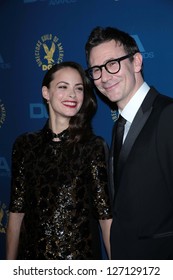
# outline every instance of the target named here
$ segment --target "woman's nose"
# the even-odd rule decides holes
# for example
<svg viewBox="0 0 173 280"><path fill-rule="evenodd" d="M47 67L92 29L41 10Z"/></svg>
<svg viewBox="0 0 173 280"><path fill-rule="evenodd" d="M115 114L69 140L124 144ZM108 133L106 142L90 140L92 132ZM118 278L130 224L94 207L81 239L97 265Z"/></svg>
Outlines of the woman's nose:
<svg viewBox="0 0 173 280"><path fill-rule="evenodd" d="M74 90L71 90L69 95L71 98L75 98L76 96L76 94Z"/></svg>

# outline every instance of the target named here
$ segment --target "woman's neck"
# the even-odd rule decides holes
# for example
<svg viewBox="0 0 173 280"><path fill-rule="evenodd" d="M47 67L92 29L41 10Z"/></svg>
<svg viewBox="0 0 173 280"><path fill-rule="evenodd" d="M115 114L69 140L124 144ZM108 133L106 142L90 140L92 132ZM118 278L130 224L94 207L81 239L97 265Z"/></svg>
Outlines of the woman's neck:
<svg viewBox="0 0 173 280"><path fill-rule="evenodd" d="M65 130L69 127L69 119L68 121L63 119L63 121L61 120L51 120L50 118L49 122L49 126L53 133L58 134Z"/></svg>
<svg viewBox="0 0 173 280"><path fill-rule="evenodd" d="M65 121L67 122L63 121L64 122L60 121L62 122L58 121L52 121L50 118L49 123L49 127L52 131L53 135L54 133L53 141L61 141L63 138L65 133L65 129L66 131L69 125L69 122Z"/></svg>

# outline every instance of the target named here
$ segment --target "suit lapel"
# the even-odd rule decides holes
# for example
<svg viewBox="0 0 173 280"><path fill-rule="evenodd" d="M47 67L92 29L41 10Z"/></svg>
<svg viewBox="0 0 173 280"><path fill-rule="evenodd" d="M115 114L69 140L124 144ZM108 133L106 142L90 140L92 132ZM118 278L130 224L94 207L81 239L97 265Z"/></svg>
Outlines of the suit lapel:
<svg viewBox="0 0 173 280"><path fill-rule="evenodd" d="M121 150L119 160L119 171L117 171L121 173L123 166L126 161L135 141L146 122L152 111L152 107L155 100L158 95L158 94L154 88L151 88L147 94L144 100L135 117L129 131ZM114 172L114 160L115 152L114 154L115 139L115 135L116 125L117 125L115 122L112 135L112 141L110 150L109 163L109 183L112 201L113 204L114 202L115 191Z"/></svg>
<svg viewBox="0 0 173 280"><path fill-rule="evenodd" d="M146 122L152 111L152 106L155 99L158 94L154 91L151 89L150 89L136 115L133 121L122 148L120 155L119 162L120 170L121 170L124 163L126 161L129 154L133 146L135 141Z"/></svg>
<svg viewBox="0 0 173 280"><path fill-rule="evenodd" d="M147 112L143 113L142 108L140 108L137 113L133 122L131 126L127 136L123 145L122 148L119 160L120 162L120 166L122 166L123 162L125 162L129 154L136 139L140 132L147 120L152 110L152 108L150 108Z"/></svg>
<svg viewBox="0 0 173 280"><path fill-rule="evenodd" d="M120 178L123 166L126 161L134 143L136 139L147 120L152 110L152 107L150 106L147 111L143 112L142 107L141 105L134 119L127 136L120 152L119 158L118 169L117 171ZM114 179L115 173L114 165L115 149L115 134L117 123L115 123L113 130L111 148L110 147L109 166L109 182L111 197L114 198L115 194L115 181L114 183L115 177ZM118 187L117 185L116 188Z"/></svg>

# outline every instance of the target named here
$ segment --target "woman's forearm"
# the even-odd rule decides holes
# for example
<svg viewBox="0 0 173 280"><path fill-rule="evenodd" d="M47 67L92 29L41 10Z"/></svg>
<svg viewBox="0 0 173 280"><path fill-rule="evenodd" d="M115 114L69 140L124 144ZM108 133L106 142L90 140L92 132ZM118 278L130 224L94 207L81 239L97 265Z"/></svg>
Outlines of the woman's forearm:
<svg viewBox="0 0 173 280"><path fill-rule="evenodd" d="M102 235L104 243L109 259L111 259L110 246L110 229L112 221L112 219L106 219L108 220L104 219L106 220L99 220L100 226L102 231Z"/></svg>
<svg viewBox="0 0 173 280"><path fill-rule="evenodd" d="M10 212L8 221L6 237L6 259L9 260L15 260L17 257L18 248L20 232L21 228L22 221L24 216L24 213L14 213Z"/></svg>

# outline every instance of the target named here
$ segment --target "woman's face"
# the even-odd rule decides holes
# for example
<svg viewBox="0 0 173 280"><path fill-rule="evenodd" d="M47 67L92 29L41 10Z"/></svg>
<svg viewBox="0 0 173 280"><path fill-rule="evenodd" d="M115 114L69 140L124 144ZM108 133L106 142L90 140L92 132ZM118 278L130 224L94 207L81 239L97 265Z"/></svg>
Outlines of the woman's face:
<svg viewBox="0 0 173 280"><path fill-rule="evenodd" d="M76 115L80 109L82 105L84 97L84 88L82 79L78 71L77 70L70 67L66 67L61 69L54 73L54 79L51 81L49 89L48 88L44 86L42 89L42 93L44 98L48 101L49 111L49 112L57 117L65 118L70 119L71 117Z"/></svg>

